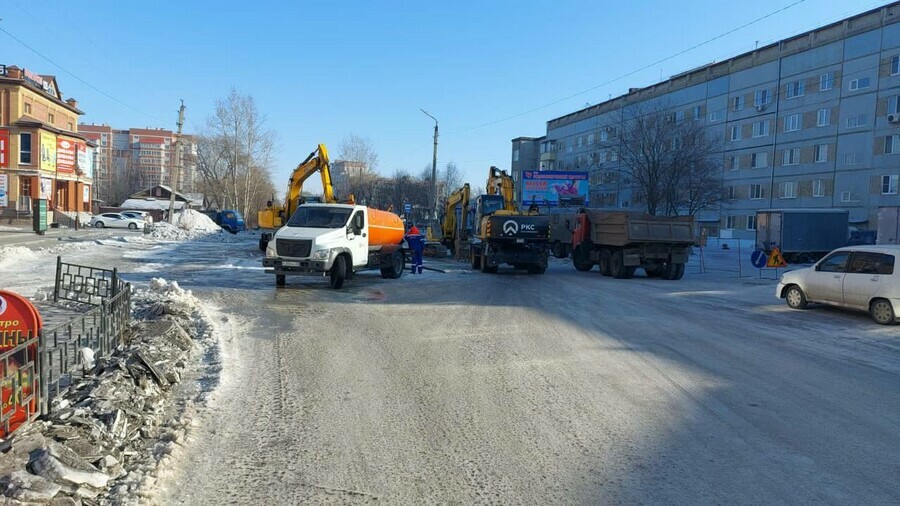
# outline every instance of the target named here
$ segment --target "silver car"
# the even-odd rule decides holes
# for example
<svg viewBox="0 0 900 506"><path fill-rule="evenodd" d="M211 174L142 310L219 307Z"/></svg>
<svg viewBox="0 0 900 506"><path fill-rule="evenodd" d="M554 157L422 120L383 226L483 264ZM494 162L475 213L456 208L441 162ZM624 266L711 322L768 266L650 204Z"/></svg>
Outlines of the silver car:
<svg viewBox="0 0 900 506"><path fill-rule="evenodd" d="M93 216L90 222L90 227L103 228L126 228L134 230L142 229L145 223L143 218L139 218L129 217L119 213L104 213L102 214Z"/></svg>
<svg viewBox="0 0 900 506"><path fill-rule="evenodd" d="M900 311L900 274L897 267L897 260L900 256L900 245L855 246L836 249L811 267L784 273L776 289L776 296L785 299L788 306L794 309L804 309L809 302L819 303L867 311L875 322L884 325L896 324Z"/></svg>

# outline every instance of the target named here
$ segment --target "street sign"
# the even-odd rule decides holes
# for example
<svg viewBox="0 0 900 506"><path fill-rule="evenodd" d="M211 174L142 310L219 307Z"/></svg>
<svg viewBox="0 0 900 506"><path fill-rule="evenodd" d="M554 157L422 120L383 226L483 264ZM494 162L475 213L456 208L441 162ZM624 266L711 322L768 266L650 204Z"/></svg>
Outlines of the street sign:
<svg viewBox="0 0 900 506"><path fill-rule="evenodd" d="M770 268L780 268L787 267L787 262L785 261L778 248L774 248L769 256L766 266Z"/></svg>
<svg viewBox="0 0 900 506"><path fill-rule="evenodd" d="M412 207L410 203L405 203L404 206L404 212L408 214L409 212L410 214L411 210Z"/></svg>
<svg viewBox="0 0 900 506"><path fill-rule="evenodd" d="M768 259L768 255L762 250L756 250L751 253L751 262L753 266L760 269L765 267Z"/></svg>

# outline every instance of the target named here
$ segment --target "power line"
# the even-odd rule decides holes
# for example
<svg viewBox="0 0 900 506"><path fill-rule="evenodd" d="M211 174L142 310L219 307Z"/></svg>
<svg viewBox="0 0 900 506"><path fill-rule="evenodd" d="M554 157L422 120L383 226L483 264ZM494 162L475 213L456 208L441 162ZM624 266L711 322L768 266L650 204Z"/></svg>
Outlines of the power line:
<svg viewBox="0 0 900 506"><path fill-rule="evenodd" d="M624 74L587 89L522 112L500 119L472 127L445 133L445 135L452 135L482 128L490 126L526 115L590 92L608 85L648 69L720 39L745 28L776 15L799 4L806 0L797 0L790 4L709 39L637 69Z"/></svg>
<svg viewBox="0 0 900 506"><path fill-rule="evenodd" d="M116 98L73 73L38 51L23 41L12 34L4 28L0 27L0 32L2 32L32 52L58 68L73 78L97 92L115 102L133 111L148 117L157 121L163 122L164 120L136 108Z"/></svg>

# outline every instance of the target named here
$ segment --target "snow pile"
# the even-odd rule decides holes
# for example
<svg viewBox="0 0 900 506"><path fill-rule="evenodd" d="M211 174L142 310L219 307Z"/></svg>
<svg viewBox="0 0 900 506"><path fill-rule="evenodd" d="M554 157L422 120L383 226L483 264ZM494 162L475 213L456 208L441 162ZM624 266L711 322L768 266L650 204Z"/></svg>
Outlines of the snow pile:
<svg viewBox="0 0 900 506"><path fill-rule="evenodd" d="M176 214L173 224L162 222L152 224L150 234L152 238L164 240L179 241L200 239L213 234L221 235L224 231L205 214L192 210L185 210Z"/></svg>
<svg viewBox="0 0 900 506"><path fill-rule="evenodd" d="M0 248L0 269L5 269L10 267L16 263L27 260L34 260L39 256L38 253L28 248L20 246L10 246L6 247Z"/></svg>

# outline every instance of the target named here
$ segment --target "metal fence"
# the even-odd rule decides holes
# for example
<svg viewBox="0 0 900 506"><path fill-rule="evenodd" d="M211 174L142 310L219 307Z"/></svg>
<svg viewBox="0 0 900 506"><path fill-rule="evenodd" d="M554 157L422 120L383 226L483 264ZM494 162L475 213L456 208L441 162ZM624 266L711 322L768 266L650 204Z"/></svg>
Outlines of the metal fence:
<svg viewBox="0 0 900 506"><path fill-rule="evenodd" d="M0 356L0 376L3 406L0 416L0 428L6 436L23 424L41 415L49 415L52 400L67 390L77 379L85 374L85 349L89 349L95 359L110 355L126 338L131 319L131 285L119 279L116 269L104 269L65 263L58 256L54 297L54 301L67 300L95 306L60 325L42 329L37 337L29 335L19 339L17 345Z"/></svg>

